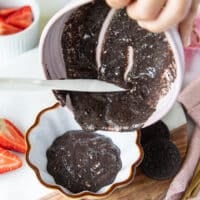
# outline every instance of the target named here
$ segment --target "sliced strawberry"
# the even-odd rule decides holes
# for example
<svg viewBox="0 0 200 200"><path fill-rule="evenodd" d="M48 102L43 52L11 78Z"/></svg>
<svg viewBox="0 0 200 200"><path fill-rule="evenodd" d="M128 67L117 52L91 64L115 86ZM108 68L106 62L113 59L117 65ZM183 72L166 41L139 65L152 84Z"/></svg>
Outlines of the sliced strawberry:
<svg viewBox="0 0 200 200"><path fill-rule="evenodd" d="M28 27L33 21L33 17L31 7L29 6L25 6L19 9L15 12L9 16L8 17L6 20L6 24L7 23L14 26L24 29Z"/></svg>
<svg viewBox="0 0 200 200"><path fill-rule="evenodd" d="M0 174L10 171L20 168L22 166L22 162L18 157L7 150L4 149L0 147Z"/></svg>
<svg viewBox="0 0 200 200"><path fill-rule="evenodd" d="M0 9L0 16L2 17L6 17L15 12L20 8L6 8L4 9Z"/></svg>
<svg viewBox="0 0 200 200"><path fill-rule="evenodd" d="M5 148L8 149L23 153L25 153L27 149L26 143L23 135L11 122L6 119L0 119L0 146Z"/></svg>
<svg viewBox="0 0 200 200"><path fill-rule="evenodd" d="M6 23L5 22L3 19L0 19L0 35L7 35L16 33L22 31L22 29L15 27Z"/></svg>
<svg viewBox="0 0 200 200"><path fill-rule="evenodd" d="M21 136L24 140L25 138L22 132L20 131L19 130L12 122L7 119L4 119L4 120L8 127L15 129L13 130L17 132L19 136Z"/></svg>

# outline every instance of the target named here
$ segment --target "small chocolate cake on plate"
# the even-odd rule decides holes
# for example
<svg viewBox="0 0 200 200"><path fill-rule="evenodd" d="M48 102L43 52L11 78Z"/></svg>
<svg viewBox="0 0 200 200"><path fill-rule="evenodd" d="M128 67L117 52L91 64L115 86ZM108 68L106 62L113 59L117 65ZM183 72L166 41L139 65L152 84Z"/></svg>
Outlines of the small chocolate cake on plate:
<svg viewBox="0 0 200 200"><path fill-rule="evenodd" d="M70 191L74 193L78 193L84 191L96 192L105 186L113 183L116 177L122 166L122 162L120 156L121 153L119 148L112 142L112 140L102 135L94 133L81 131L70 131L61 136L57 138L49 148L47 152L47 156L48 160L47 169L49 173L53 176L57 184L61 185Z"/></svg>
<svg viewBox="0 0 200 200"><path fill-rule="evenodd" d="M62 36L62 42L63 56L66 67L67 78L74 79L81 78L94 79L98 79L113 83L127 89L127 92L120 93L99 94L101 93L56 92L58 97L65 104L70 105L74 113L76 119L83 129L88 130L112 130L117 131L134 129L139 124L143 124L152 114L155 110L159 99L169 91L171 85L176 77L176 68L174 58L171 49L164 33L152 33L139 27L136 22L128 17L125 9L117 10L112 9L107 6L104 0L97 0L92 3L83 6L75 10L71 15L65 25Z"/></svg>

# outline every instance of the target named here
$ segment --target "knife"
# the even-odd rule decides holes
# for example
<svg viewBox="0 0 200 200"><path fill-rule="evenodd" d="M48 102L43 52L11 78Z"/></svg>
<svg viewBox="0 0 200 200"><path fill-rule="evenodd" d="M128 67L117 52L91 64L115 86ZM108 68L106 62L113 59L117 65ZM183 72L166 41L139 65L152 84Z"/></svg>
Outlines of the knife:
<svg viewBox="0 0 200 200"><path fill-rule="evenodd" d="M94 79L74 79L54 80L40 80L36 79L20 78L0 78L0 90L14 90L31 91L52 90L72 91L81 92L99 92L103 93L112 92L123 92L127 90L114 84Z"/></svg>

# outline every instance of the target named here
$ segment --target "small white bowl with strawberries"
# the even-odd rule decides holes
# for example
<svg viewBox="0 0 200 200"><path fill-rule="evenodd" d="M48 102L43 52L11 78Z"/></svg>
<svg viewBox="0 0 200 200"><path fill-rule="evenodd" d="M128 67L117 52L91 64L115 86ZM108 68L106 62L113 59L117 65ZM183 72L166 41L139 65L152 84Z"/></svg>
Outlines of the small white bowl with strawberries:
<svg viewBox="0 0 200 200"><path fill-rule="evenodd" d="M33 48L37 45L38 41L39 29L39 24L40 12L39 7L36 1L34 0L0 0L0 56L1 64L7 63L13 58L19 55L24 52L29 50Z"/></svg>
<svg viewBox="0 0 200 200"><path fill-rule="evenodd" d="M13 152L24 153L22 154L26 153L27 148L24 136L20 131L13 123L6 119L0 119L0 174L2 174L10 171L15 170L21 167L22 165L22 160Z"/></svg>

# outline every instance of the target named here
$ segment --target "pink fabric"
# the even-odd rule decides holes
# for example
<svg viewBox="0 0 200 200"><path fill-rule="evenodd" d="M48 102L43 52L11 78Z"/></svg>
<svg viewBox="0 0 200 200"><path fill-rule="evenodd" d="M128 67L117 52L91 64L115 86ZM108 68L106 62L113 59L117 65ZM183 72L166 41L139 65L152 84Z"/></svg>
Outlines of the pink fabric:
<svg viewBox="0 0 200 200"><path fill-rule="evenodd" d="M184 163L182 168L175 178L174 179L170 186L165 198L165 200L179 200L180 198L183 194L192 176L198 161L199 161L200 157L200 78L196 79L198 80L195 80L187 87L183 91L180 95L178 100L184 105L188 113L193 119L196 123L197 125L192 137L188 152ZM198 200L200 200L200 193L196 198ZM195 199L194 197L193 200L195 200Z"/></svg>
<svg viewBox="0 0 200 200"><path fill-rule="evenodd" d="M184 105L189 115L195 120L197 119L196 123L198 124L198 122L200 127L200 124L198 116L196 117L193 117L194 114L196 116L196 114L200 113L200 111L195 109L197 106L197 109L200 104L200 78L199 78L195 80L192 83L186 87L179 96L178 100Z"/></svg>
<svg viewBox="0 0 200 200"><path fill-rule="evenodd" d="M170 186L168 191L164 200L179 200L183 194L191 178L196 167L198 161L200 157L200 130L198 126L195 131L192 138L188 152L184 163L182 168L175 178L174 179ZM197 200L200 200L200 196L198 194Z"/></svg>
<svg viewBox="0 0 200 200"><path fill-rule="evenodd" d="M194 132L191 140L186 158L182 167L180 171L177 175L172 182L164 199L165 200L180 200L190 181L192 177L197 164L200 159L200 77L194 81L190 85L186 87L180 95L178 100L184 105L188 113L197 125ZM191 69L191 64L195 54L199 53L200 45L200 14L196 19L194 23L194 28L193 32L191 36L191 45L185 49L186 63L186 75L190 73ZM197 197L188 200L200 200L200 191Z"/></svg>

